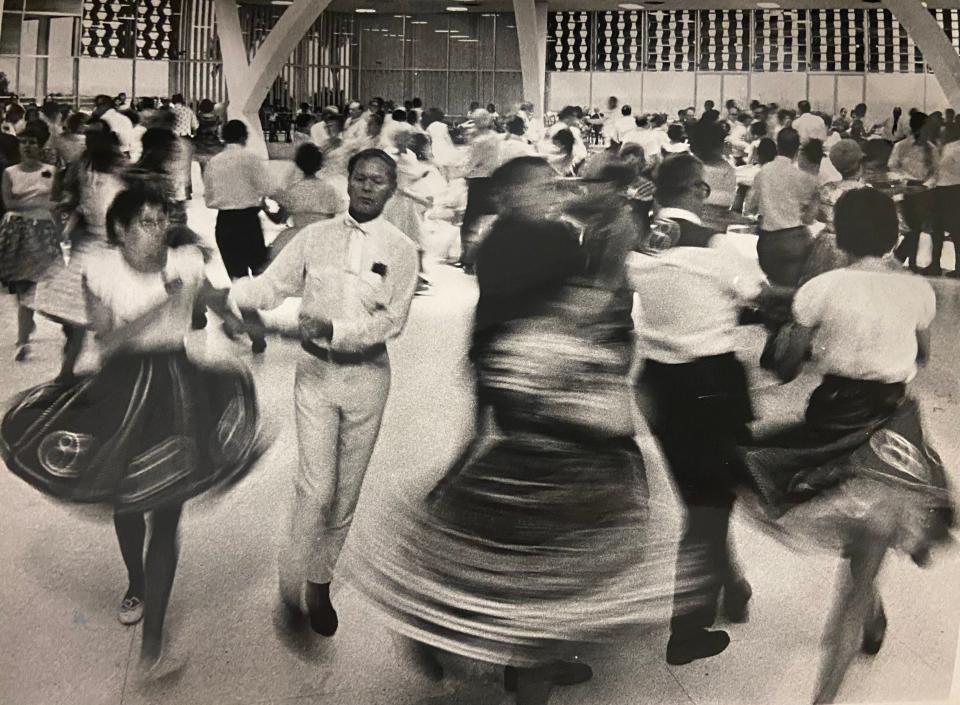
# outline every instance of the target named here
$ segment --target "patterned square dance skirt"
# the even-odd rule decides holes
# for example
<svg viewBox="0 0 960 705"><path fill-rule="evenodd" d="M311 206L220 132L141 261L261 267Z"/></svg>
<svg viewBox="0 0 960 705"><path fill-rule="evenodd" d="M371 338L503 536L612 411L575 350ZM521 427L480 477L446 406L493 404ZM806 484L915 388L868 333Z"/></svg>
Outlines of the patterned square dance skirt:
<svg viewBox="0 0 960 705"><path fill-rule="evenodd" d="M183 351L122 354L107 360L100 372L71 384L48 383L26 390L15 399L0 423L0 453L11 471L47 495L72 503L98 503L112 506L116 513L140 513L167 506L174 506L212 488L230 486L246 474L263 451L258 408L252 380L246 369L210 369L191 362Z"/></svg>

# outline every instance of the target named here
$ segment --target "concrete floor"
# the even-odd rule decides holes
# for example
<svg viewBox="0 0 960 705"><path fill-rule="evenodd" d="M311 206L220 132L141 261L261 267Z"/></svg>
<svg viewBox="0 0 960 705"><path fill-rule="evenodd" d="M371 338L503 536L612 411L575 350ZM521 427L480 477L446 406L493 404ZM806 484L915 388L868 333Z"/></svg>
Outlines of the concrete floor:
<svg viewBox="0 0 960 705"><path fill-rule="evenodd" d="M9 473L0 473L0 662L0 702L4 705L264 704L397 705L497 705L513 701L502 692L497 669L456 659L446 661L451 676L441 685L425 684L394 648L393 640L347 582L335 583L334 598L342 623L336 638L296 643L278 626L276 558L296 449L292 415L293 343L272 340L264 357L254 360L247 348L229 343L212 328L191 335L189 346L196 354L245 358L254 369L263 408L279 435L259 471L220 501L200 499L186 505L180 563L167 623L171 673L146 685L134 676L141 629L119 625L115 613L127 583L110 522L97 521L50 502ZM738 515L734 533L754 591L750 623L728 627L734 642L720 657L676 668L663 663L666 630L589 656L597 674L589 684L555 691L554 705L676 705L804 703L811 700L818 647L838 563L831 555L791 553ZM475 286L460 270L434 265L434 295L415 299L408 330L392 347L393 387L381 436L370 470L355 526L374 526L395 481L431 484L470 433L471 402L465 382L464 353ZM950 698L960 620L960 560L953 550L937 556L932 568L921 570L900 556L887 561L880 583L890 623L887 641L878 657L857 659L840 694L844 702L932 701ZM940 302L933 361L915 382L931 439L955 478L960 462L957 322L960 318L960 283L937 283ZM12 297L0 298L0 319L11 323L0 330L0 387L6 395L55 375L61 336L51 323L41 320L31 360L13 364L14 314ZM783 387L754 372L755 399L760 417L777 420L799 413L816 379L809 376ZM648 433L639 434L655 492L671 494L661 458ZM761 334L745 328L742 353L755 370ZM212 215L197 205L190 210L192 224L212 236ZM677 528L681 517L676 510L662 520Z"/></svg>

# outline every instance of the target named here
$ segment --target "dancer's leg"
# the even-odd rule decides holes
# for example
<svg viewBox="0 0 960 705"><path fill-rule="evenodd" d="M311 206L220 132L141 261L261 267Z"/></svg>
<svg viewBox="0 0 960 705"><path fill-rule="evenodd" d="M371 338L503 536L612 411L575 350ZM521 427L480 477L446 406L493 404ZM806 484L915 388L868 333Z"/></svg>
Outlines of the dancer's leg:
<svg viewBox="0 0 960 705"><path fill-rule="evenodd" d="M145 523L143 514L118 515L114 514L114 525L120 549L128 574L128 589L124 597L144 597L144 572L143 555L145 535Z"/></svg>
<svg viewBox="0 0 960 705"><path fill-rule="evenodd" d="M875 582L887 550L887 544L882 541L860 538L849 553L848 565L842 566L836 598L827 622L827 630L824 637L814 704L833 702L838 692L849 665L860 648L863 629L875 607L876 601Z"/></svg>
<svg viewBox="0 0 960 705"><path fill-rule="evenodd" d="M82 327L65 324L62 326L65 339L61 368L57 378L64 381L69 380L73 378L77 361L82 351L85 335L85 331Z"/></svg>
<svg viewBox="0 0 960 705"><path fill-rule="evenodd" d="M163 625L175 575L179 552L179 524L182 508L179 507L157 510L152 515L151 535L145 563L146 583L145 610L141 659L146 662L155 662L161 655L163 636Z"/></svg>

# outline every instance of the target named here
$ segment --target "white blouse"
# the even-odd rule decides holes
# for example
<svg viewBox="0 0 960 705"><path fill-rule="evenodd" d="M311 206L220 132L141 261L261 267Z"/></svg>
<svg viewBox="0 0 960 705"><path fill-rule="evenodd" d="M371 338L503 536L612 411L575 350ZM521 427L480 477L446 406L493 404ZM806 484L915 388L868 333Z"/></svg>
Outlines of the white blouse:
<svg viewBox="0 0 960 705"><path fill-rule="evenodd" d="M136 270L127 263L118 247L106 248L101 255L84 263L84 283L87 289L109 312L113 328L133 321L150 311L159 307L157 318L135 338L134 347L143 351L168 349L182 345L184 337L190 330L193 302L206 277L204 259L200 249L192 245L168 250L168 260L163 272L146 273ZM168 289L166 282L178 282L180 286Z"/></svg>

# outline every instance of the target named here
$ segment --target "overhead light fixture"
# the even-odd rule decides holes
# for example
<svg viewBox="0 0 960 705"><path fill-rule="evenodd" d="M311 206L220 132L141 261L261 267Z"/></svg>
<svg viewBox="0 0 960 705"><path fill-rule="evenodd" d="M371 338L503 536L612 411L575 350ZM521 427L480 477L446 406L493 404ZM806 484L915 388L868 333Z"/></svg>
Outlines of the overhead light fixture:
<svg viewBox="0 0 960 705"><path fill-rule="evenodd" d="M449 12L467 12L468 8L461 6L449 6L445 8Z"/></svg>
<svg viewBox="0 0 960 705"><path fill-rule="evenodd" d="M366 8L357 8L356 7L355 12L359 14L372 14L376 13L376 9Z"/></svg>
<svg viewBox="0 0 960 705"><path fill-rule="evenodd" d="M756 7L763 9L778 9L782 6L775 2L758 2Z"/></svg>
<svg viewBox="0 0 960 705"><path fill-rule="evenodd" d="M436 28L435 33L450 33L450 30L446 29L437 29Z"/></svg>
<svg viewBox="0 0 960 705"><path fill-rule="evenodd" d="M288 6L292 4L292 0L271 0L271 5L282 6Z"/></svg>
<svg viewBox="0 0 960 705"><path fill-rule="evenodd" d="M410 24L413 25L426 25L429 23L426 21L411 21Z"/></svg>
<svg viewBox="0 0 960 705"><path fill-rule="evenodd" d="M632 11L636 10L640 10L645 9L643 5L635 3L623 3L618 6L620 9Z"/></svg>

